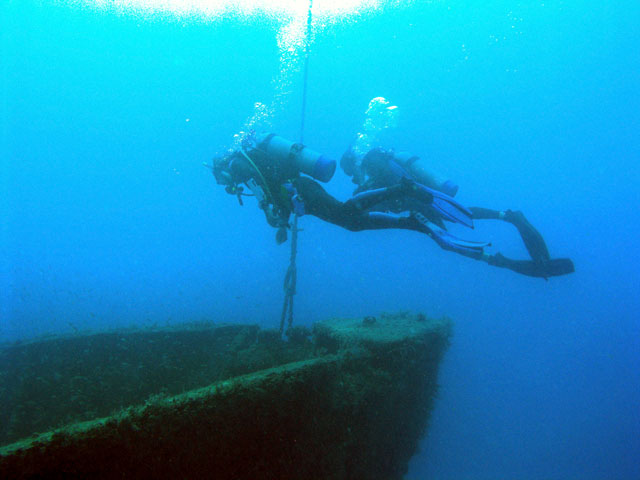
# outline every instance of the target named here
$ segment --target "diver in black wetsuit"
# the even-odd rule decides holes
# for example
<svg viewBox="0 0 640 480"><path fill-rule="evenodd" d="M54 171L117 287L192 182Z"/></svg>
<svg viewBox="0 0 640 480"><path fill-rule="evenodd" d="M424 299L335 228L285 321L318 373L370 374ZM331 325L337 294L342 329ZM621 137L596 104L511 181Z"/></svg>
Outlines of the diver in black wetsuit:
<svg viewBox="0 0 640 480"><path fill-rule="evenodd" d="M443 248L479 260L485 261L490 265L509 269L524 275L544 278L568 274L574 272L573 262L566 258L552 260L543 237L520 211L498 211L480 207L470 207L468 210L473 220L495 219L504 221L515 225L532 260L513 260L499 253L492 255L485 253L484 249L488 244L464 241L448 233L443 221L459 222L471 227L473 223L466 223L459 218L450 216L449 202L442 205L446 208L438 208L438 197L430 204L418 201L413 197L397 197L390 201L379 202L370 209L397 213L408 212L430 230L429 235ZM418 185L437 191L451 198L457 193L459 187L451 181L438 178L419 157L403 152L374 148L362 156L356 155L351 148L346 151L341 160L341 166L358 186L353 194L357 197L405 183L410 179Z"/></svg>
<svg viewBox="0 0 640 480"><path fill-rule="evenodd" d="M255 196L270 225L277 228L276 240L279 244L286 240L290 214L309 214L352 231L395 228L412 230L428 233L427 229L413 217L401 217L367 209L376 203L413 195L427 203L433 199L429 193L413 188L412 182L401 183L376 194L375 198L369 197L369 193L341 202L327 193L320 184L302 173L324 182L331 180L336 167L336 162L306 147L273 134L250 135L245 139L241 148L214 159L212 170L218 184L225 185L227 193L236 195L241 205L243 196L248 195ZM244 193L247 187L253 194ZM471 212L464 213L470 217Z"/></svg>
<svg viewBox="0 0 640 480"><path fill-rule="evenodd" d="M246 187L252 191L271 226L277 228L276 240L279 244L286 240L290 214L309 214L352 231L395 228L413 230L427 234L443 248L474 259L483 260L492 265L508 268L521 274L545 278L573 272L573 263L568 259L550 259L543 239L518 211L505 213L505 219L521 220L517 225L532 256L530 261L511 260L499 254L488 255L483 251L490 243L463 240L447 232L443 221L458 223L473 229L473 219L500 217L501 213L483 209L468 209L453 199L458 187L448 181L439 183L431 174L415 175L421 165L412 156L404 163L400 160L394 161L383 150L371 150L360 163L354 155L344 155L341 163L345 171L356 178L361 177L360 186L349 200L341 202L330 195L312 177L325 183L332 178L336 165L334 161L300 144L289 141L274 134L252 135L245 138L240 149L214 159L212 170L218 184L225 185L226 192L236 195L241 206ZM410 215L398 215L407 211Z"/></svg>

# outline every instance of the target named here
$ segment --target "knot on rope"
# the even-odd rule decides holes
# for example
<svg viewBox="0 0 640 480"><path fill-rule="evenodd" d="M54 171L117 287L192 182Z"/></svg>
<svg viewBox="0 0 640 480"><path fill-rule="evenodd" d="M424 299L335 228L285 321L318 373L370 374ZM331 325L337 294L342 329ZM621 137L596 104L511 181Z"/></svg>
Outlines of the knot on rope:
<svg viewBox="0 0 640 480"><path fill-rule="evenodd" d="M297 226L298 220L298 215L294 215L294 218L292 228L290 263L284 278L284 289L285 293L280 324L280 334L282 334L284 330L285 320L287 321L287 328L291 327L293 319L293 300L296 293L297 271L296 265L297 247L297 235L299 230Z"/></svg>

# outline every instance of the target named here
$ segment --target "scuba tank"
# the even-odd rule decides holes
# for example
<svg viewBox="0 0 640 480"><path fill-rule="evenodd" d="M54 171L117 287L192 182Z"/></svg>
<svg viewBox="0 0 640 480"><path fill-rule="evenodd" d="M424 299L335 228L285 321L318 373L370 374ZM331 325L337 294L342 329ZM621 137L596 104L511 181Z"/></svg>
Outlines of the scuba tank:
<svg viewBox="0 0 640 480"><path fill-rule="evenodd" d="M428 168L427 162L408 152L394 152L393 154L395 161L414 177L416 181L428 187L439 191L451 197L455 196L459 187L453 181L443 178Z"/></svg>
<svg viewBox="0 0 640 480"><path fill-rule="evenodd" d="M269 155L281 161L287 161L291 162L303 173L312 177L317 180L324 182L331 180L336 168L336 161L299 143L292 142L278 135L272 133L256 135L255 140L259 147Z"/></svg>

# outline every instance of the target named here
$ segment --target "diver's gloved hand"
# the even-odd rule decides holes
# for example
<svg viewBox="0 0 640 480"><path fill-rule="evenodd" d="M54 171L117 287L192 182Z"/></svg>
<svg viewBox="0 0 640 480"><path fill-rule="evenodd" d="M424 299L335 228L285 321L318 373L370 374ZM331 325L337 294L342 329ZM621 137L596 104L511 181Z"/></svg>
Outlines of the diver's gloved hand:
<svg viewBox="0 0 640 480"><path fill-rule="evenodd" d="M287 228L284 226L280 226L282 227L279 227L276 233L276 243L279 245L285 242L286 242L288 236L287 232Z"/></svg>
<svg viewBox="0 0 640 480"><path fill-rule="evenodd" d="M411 178L405 176L401 176L399 180L399 184L400 188L404 193L409 194L418 191L418 183ZM422 199L427 203L431 203L433 200L433 195L425 191Z"/></svg>
<svg viewBox="0 0 640 480"><path fill-rule="evenodd" d="M342 156L340 161L340 165L344 172L350 177L352 177L352 183L360 185L365 181L365 177L359 157L354 150L352 146L349 147Z"/></svg>

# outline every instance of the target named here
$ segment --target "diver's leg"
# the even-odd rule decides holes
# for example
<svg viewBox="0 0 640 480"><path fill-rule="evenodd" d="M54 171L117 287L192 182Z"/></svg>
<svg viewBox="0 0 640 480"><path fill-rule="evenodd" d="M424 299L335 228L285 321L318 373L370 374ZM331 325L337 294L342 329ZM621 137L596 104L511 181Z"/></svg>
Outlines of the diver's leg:
<svg viewBox="0 0 640 480"><path fill-rule="evenodd" d="M472 212L451 197L443 193L416 182L408 178L402 177L398 184L362 192L355 195L350 199L346 203L364 211L368 210L383 202L405 198L412 198L417 201L433 207L443 219L453 222L461 223L473 229Z"/></svg>
<svg viewBox="0 0 640 480"><path fill-rule="evenodd" d="M344 204L351 208L363 211L369 210L379 204L390 200L394 200L402 197L408 193L408 187L403 183L400 183L386 187L369 190L361 192L348 199Z"/></svg>
<svg viewBox="0 0 640 480"><path fill-rule="evenodd" d="M424 227L412 217L401 216L393 214L378 212L365 212L350 216L350 229L355 231L362 230L393 229L401 229L417 231L423 233L428 233Z"/></svg>
<svg viewBox="0 0 640 480"><path fill-rule="evenodd" d="M437 200L442 200L437 204L448 202L458 209L462 210L465 216L471 216L471 212L457 202L450 196L421 184L412 179L405 177L401 177L398 183L388 186L364 191L356 194L345 203L352 204L357 208L363 210L368 210L383 202L409 197L427 205L431 205ZM452 221L458 221L455 215Z"/></svg>
<svg viewBox="0 0 640 480"><path fill-rule="evenodd" d="M326 192L323 187L316 182L306 177L296 179L295 186L305 205L305 212L328 222L352 231L399 228L420 231L424 232L424 228L414 218L397 216L378 212L369 212L361 208L353 198L346 202L341 202ZM363 200L369 202L369 197L365 195Z"/></svg>
<svg viewBox="0 0 640 480"><path fill-rule="evenodd" d="M548 261L550 257L545 241L540 233L526 218L521 211L511 211L513 210L500 211L479 207L470 207L474 219L498 219L510 223L516 227L532 260L537 261Z"/></svg>
<svg viewBox="0 0 640 480"><path fill-rule="evenodd" d="M469 207L469 210L472 212L474 220L495 219L500 219L501 212L504 216L504 212L502 212L495 210L479 207Z"/></svg>

